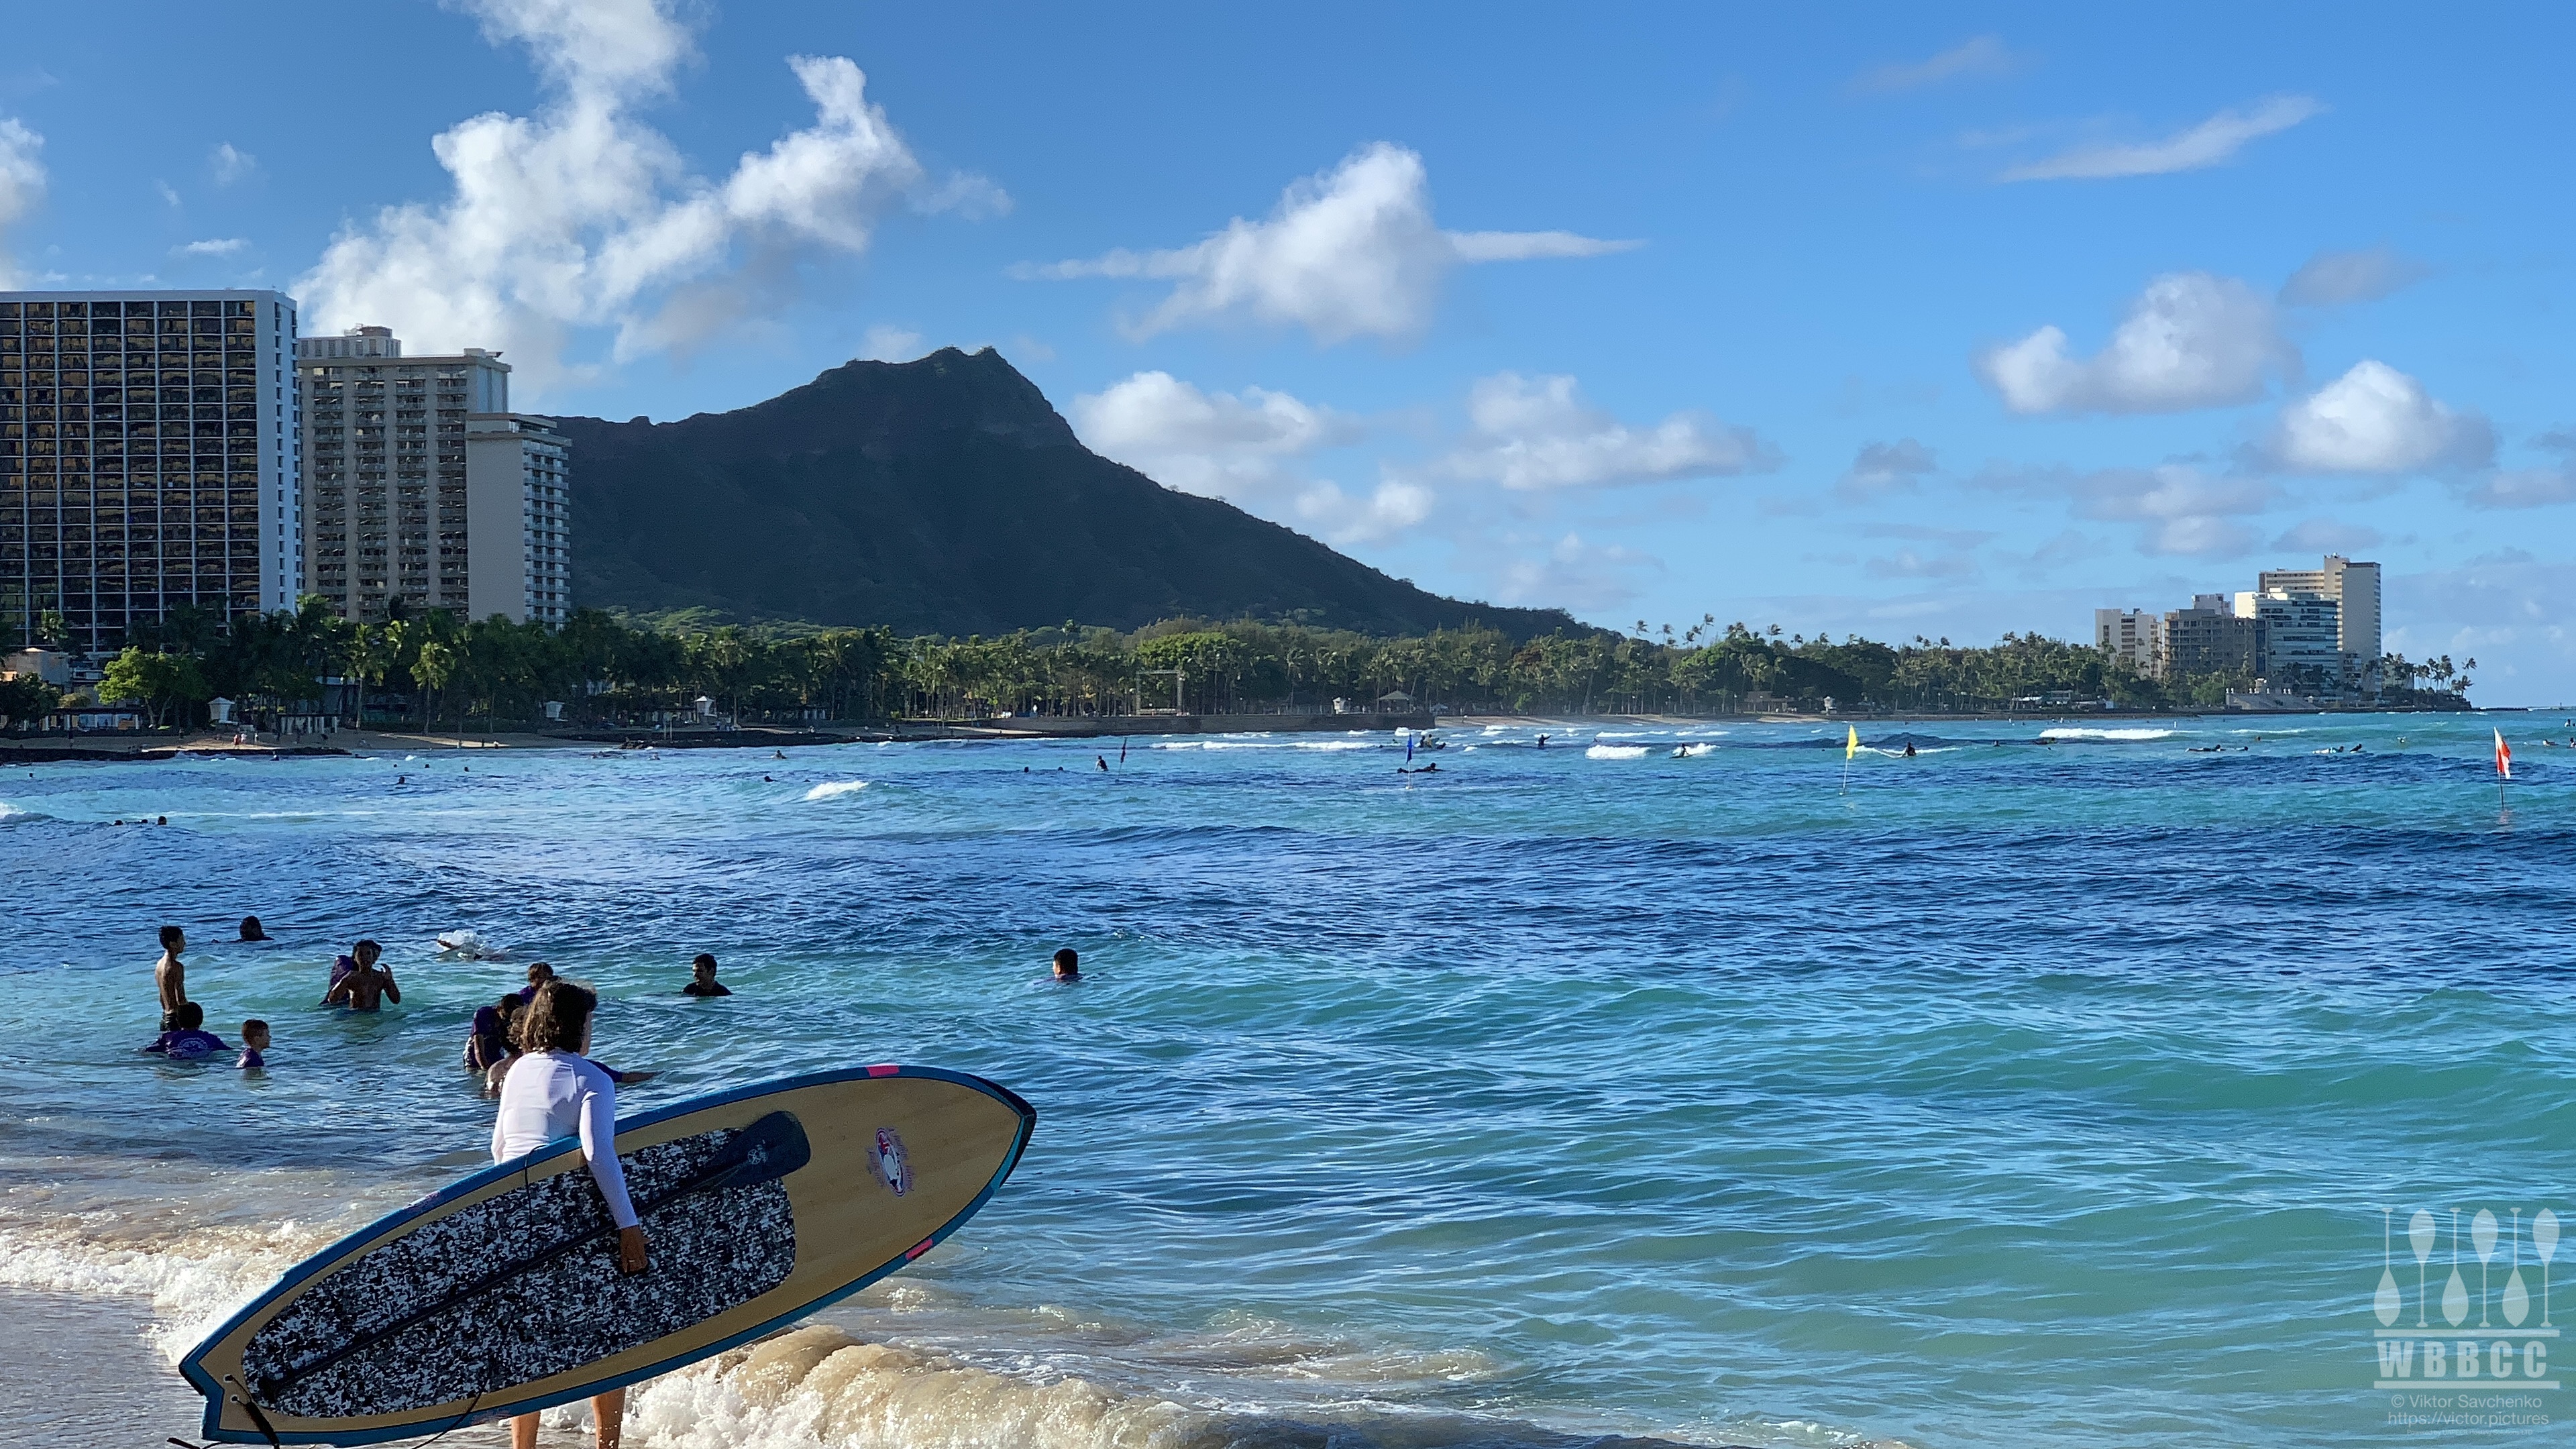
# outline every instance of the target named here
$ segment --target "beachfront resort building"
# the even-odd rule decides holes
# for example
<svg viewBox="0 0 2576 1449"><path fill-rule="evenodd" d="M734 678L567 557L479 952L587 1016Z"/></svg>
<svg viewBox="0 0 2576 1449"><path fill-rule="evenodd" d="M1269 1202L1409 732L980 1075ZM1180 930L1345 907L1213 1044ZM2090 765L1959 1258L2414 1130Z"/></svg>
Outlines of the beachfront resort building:
<svg viewBox="0 0 2576 1449"><path fill-rule="evenodd" d="M2262 570L2255 589L2230 594L2197 594L2190 608L2165 612L2160 618L2139 610L2101 609L2095 613L2095 647L2139 673L2168 681L2207 676L2261 676L2345 691L2376 688L2382 649L2380 565L2327 554L2317 570Z"/></svg>
<svg viewBox="0 0 2576 1449"><path fill-rule="evenodd" d="M478 620L497 614L516 622L562 623L570 613L568 449L551 420L509 411L509 366L494 352L469 347L454 355L406 357L390 329L367 325L340 336L304 338L296 348L312 499L307 547L309 591L324 596L345 617L373 621L437 608Z"/></svg>
<svg viewBox="0 0 2576 1449"><path fill-rule="evenodd" d="M42 644L88 656L120 648L132 629L157 623L173 609L189 605L216 618L293 608L303 573L303 482L292 377L297 304L274 290L0 292L0 636L0 645Z"/></svg>

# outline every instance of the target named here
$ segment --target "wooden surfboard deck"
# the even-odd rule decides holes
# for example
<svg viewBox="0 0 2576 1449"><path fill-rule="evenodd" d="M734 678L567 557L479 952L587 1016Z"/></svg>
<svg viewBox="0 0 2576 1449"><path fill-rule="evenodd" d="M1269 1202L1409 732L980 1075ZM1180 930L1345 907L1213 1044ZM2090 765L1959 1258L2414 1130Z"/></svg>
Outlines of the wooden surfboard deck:
<svg viewBox="0 0 2576 1449"><path fill-rule="evenodd" d="M652 1268L633 1279L615 1273L613 1233L574 1138L477 1173L359 1231L302 1263L188 1353L179 1370L208 1400L203 1436L220 1442L364 1444L420 1436L573 1401L671 1371L776 1329L896 1271L947 1237L982 1205L1012 1172L1035 1124L1035 1109L1007 1090L973 1075L886 1064L762 1083L619 1121L616 1146L651 1246ZM756 1169L782 1131L801 1148L764 1178ZM755 1169L743 1183L726 1174L748 1151Z"/></svg>

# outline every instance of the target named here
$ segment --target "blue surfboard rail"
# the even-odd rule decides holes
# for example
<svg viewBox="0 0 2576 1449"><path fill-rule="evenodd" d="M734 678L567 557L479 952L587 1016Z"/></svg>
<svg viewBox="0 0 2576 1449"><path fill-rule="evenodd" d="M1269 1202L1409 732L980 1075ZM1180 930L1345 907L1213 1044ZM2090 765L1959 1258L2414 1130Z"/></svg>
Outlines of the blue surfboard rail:
<svg viewBox="0 0 2576 1449"><path fill-rule="evenodd" d="M618 1134L740 1101L841 1082L903 1078L939 1080L981 1092L1008 1105L1019 1117L1019 1133L991 1179L973 1199L917 1245L844 1286L722 1341L569 1391L488 1411L470 1408L456 1419L332 1433L242 1430L221 1425L227 1390L204 1366L203 1356L263 1309L312 1276L339 1266L353 1248L468 1194L579 1149L579 1138L567 1136L456 1181L347 1235L304 1260L208 1334L178 1364L180 1374L208 1400L200 1434L211 1441L256 1444L272 1442L353 1445L419 1438L478 1421L536 1412L629 1386L733 1349L838 1302L902 1268L949 1237L979 1211L1014 1171L1036 1126L1036 1108L1007 1088L979 1076L937 1068L883 1064L774 1079L679 1102L616 1122Z"/></svg>

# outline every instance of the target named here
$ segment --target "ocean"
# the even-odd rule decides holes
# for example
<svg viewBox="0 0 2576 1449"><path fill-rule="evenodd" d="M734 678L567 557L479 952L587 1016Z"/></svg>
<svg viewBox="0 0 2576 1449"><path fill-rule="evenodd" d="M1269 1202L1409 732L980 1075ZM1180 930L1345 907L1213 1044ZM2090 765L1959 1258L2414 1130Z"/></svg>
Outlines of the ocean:
<svg viewBox="0 0 2576 1449"><path fill-rule="evenodd" d="M302 1254L482 1162L492 1113L458 1066L468 1018L541 958L604 992L595 1056L661 1076L624 1094L630 1110L801 1070L898 1059L988 1075L1042 1114L1018 1175L953 1241L789 1339L639 1388L628 1445L1558 1448L1598 1442L1999 1449L2052 1445L2540 1443L2576 1413L2547 1293L2574 1187L2576 725L2509 715L1870 725L1847 763L1840 725L1461 726L1415 760L1375 733L614 753L533 750L0 768L0 855L13 907L0 989L0 1343L21 1368L0 1425L54 1445L138 1445L195 1433L197 1405L170 1361ZM190 990L228 1041L250 1015L274 1024L266 1075L153 1059L155 927L187 927ZM318 1009L332 957L362 935L384 941L404 999L375 1018ZM719 956L730 999L679 996L698 951ZM433 936L464 928L503 949L496 961L442 958ZM2499 719L2517 754L2514 783L2496 782L2489 731ZM1047 980L1050 952L1082 952L1080 985ZM245 913L279 939L231 943Z"/></svg>

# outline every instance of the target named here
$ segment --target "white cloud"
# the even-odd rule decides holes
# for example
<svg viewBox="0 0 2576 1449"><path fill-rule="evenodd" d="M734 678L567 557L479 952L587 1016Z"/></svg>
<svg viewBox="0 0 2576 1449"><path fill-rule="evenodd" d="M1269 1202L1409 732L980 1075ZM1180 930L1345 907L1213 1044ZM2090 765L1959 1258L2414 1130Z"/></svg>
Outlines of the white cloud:
<svg viewBox="0 0 2576 1449"><path fill-rule="evenodd" d="M2374 360L2363 360L2338 379L2283 408L2268 446L2269 455L2282 466L2296 471L2326 473L2404 473L2442 465L2479 466L2492 458L2495 438L2486 420L2476 413L2456 411L2432 398L2416 379Z"/></svg>
<svg viewBox="0 0 2576 1449"><path fill-rule="evenodd" d="M2383 245L2363 250L2320 250L2287 279L2279 294L2284 305L2322 307L2382 299L2428 275L2430 268Z"/></svg>
<svg viewBox="0 0 2576 1449"><path fill-rule="evenodd" d="M531 393L568 373L564 353L579 328L614 327L618 359L665 347L686 347L774 312L792 292L800 258L864 251L877 218L922 183L922 169L881 110L866 101L864 74L846 58L797 56L787 61L818 113L814 123L740 159L721 181L690 175L670 141L635 116L637 107L664 94L693 47L669 0L469 0L490 40L524 43L543 73L550 98L532 117L487 112L436 136L431 146L455 185L445 202L388 207L366 226L345 228L296 288L307 300L308 329L322 333L358 323L385 323L421 352L473 345L506 349Z"/></svg>
<svg viewBox="0 0 2576 1449"><path fill-rule="evenodd" d="M1538 557L1526 557L1509 562L1500 570L1497 601L1509 605L1543 605L1593 611L1621 604L1641 594L1641 578L1662 575L1665 565L1653 555L1615 545L1592 545L1574 533L1567 533Z"/></svg>
<svg viewBox="0 0 2576 1449"><path fill-rule="evenodd" d="M2269 373L2296 371L2297 351L2280 336L2273 306L2241 281L2200 272L2160 275L2147 286L2101 353L2083 361L2070 356L2066 332L2052 325L1978 355L1975 367L2011 411L2026 414L2057 412L2165 413L2253 401L2265 395Z"/></svg>
<svg viewBox="0 0 2576 1449"><path fill-rule="evenodd" d="M2303 553L2332 553L2353 554L2374 548L2385 540L2378 530L2362 525L2351 525L2324 518L2312 518L2299 522L2271 542L2273 550Z"/></svg>
<svg viewBox="0 0 2576 1449"><path fill-rule="evenodd" d="M1933 452L1909 436L1892 444L1875 442L1863 445L1851 467L1836 484L1835 494L1846 502L1866 502L1899 493L1915 491L1920 479L1938 470Z"/></svg>
<svg viewBox="0 0 2576 1449"><path fill-rule="evenodd" d="M1189 324L1246 318L1265 324L1301 326L1326 345L1364 336L1403 340L1426 328L1445 274L1456 265L1553 257L1586 257L1627 249L1639 243L1599 240L1564 231L1445 233L1434 222L1423 159L1410 150L1378 142L1355 152L1330 173L1300 179L1288 187L1270 218L1257 223L1236 217L1224 230L1191 247L1140 253L1121 249L1095 259L1013 269L1018 276L1052 278L1107 277L1174 281L1172 293L1127 329L1140 338Z"/></svg>
<svg viewBox="0 0 2576 1449"><path fill-rule="evenodd" d="M1306 529L1334 543L1368 542L1389 537L1428 519L1437 499L1419 482L1387 478L1365 497L1346 492L1338 483L1305 476L1299 461L1322 449L1356 442L1365 431L1357 421L1282 392L1253 387L1236 394L1204 391L1158 370L1135 374L1098 394L1078 396L1071 407L1071 422L1087 446L1178 490L1224 499L1266 518Z"/></svg>
<svg viewBox="0 0 2576 1449"><path fill-rule="evenodd" d="M869 327L863 335L858 359L886 362L903 362L913 360L923 355L919 348L924 336L918 331L890 324L877 324Z"/></svg>
<svg viewBox="0 0 2576 1449"><path fill-rule="evenodd" d="M203 240L188 243L175 249L179 254L201 256L227 256L245 249L249 244L245 238L224 238Z"/></svg>
<svg viewBox="0 0 2576 1449"><path fill-rule="evenodd" d="M8 229L29 217L40 204L46 190L47 174L39 158L44 138L13 118L0 117L0 242L5 242ZM24 283L5 250L0 250L0 287L16 287Z"/></svg>
<svg viewBox="0 0 2576 1449"><path fill-rule="evenodd" d="M2222 110L2198 124L2157 142L2084 146L2048 158L2009 169L1997 179L2007 182L2072 179L2102 179L2173 173L2207 168L2228 161L2248 142L2295 126L2327 109L2319 102L2304 95L2269 97L2250 111Z"/></svg>
<svg viewBox="0 0 2576 1449"><path fill-rule="evenodd" d="M953 175L937 189L916 194L912 208L924 214L954 213L970 221L990 220L1009 214L1016 204L1006 191L988 178L977 173L963 172Z"/></svg>
<svg viewBox="0 0 2576 1449"><path fill-rule="evenodd" d="M2503 470L2481 479L2466 491L2466 500L2474 507L2486 509L2518 509L2557 505L2576 501L2576 469L2562 466L2555 468Z"/></svg>
<svg viewBox="0 0 2576 1449"><path fill-rule="evenodd" d="M2210 474L2190 465L2168 464L2152 468L1989 470L1974 481L1990 489L2069 500L2077 517L2137 524L2140 550L2152 554L2218 558L2242 555L2262 542L2261 534L2237 520L2267 511L2278 501L2278 490L2268 479Z"/></svg>
<svg viewBox="0 0 2576 1449"><path fill-rule="evenodd" d="M166 204L174 208L182 206L183 202L179 193L165 181L157 180L153 183L157 193Z"/></svg>
<svg viewBox="0 0 2576 1449"><path fill-rule="evenodd" d="M1676 412L1649 428L1633 428L1583 401L1574 377L1558 375L1531 379L1507 372L1481 379L1470 388L1468 433L1431 470L1448 477L1491 482L1516 491L1546 491L1713 477L1767 471L1779 466L1779 454L1748 428L1730 425L1699 411Z"/></svg>
<svg viewBox="0 0 2576 1449"><path fill-rule="evenodd" d="M1885 64L1860 73L1849 82L1849 90L1862 93L1883 93L1904 91L1959 78L2005 75L2016 69L2019 61L1995 35L1979 36L1918 62Z"/></svg>
<svg viewBox="0 0 2576 1449"><path fill-rule="evenodd" d="M238 149L228 142L218 144L211 152L208 163L217 186L227 186L244 179L255 173L258 164L255 157Z"/></svg>

